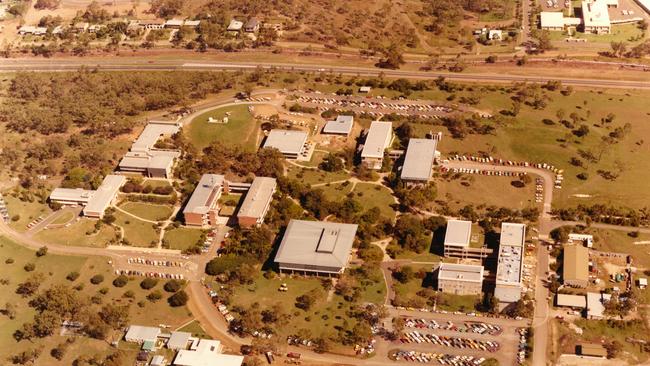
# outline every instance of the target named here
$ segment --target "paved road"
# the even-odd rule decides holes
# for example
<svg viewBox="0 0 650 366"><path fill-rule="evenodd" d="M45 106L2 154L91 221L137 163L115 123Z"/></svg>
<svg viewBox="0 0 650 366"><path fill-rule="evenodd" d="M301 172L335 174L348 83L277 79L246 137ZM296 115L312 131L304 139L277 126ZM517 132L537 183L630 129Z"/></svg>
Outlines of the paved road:
<svg viewBox="0 0 650 366"><path fill-rule="evenodd" d="M196 62L190 58L186 59L180 58L172 60L149 60L141 58L133 59L106 58L102 59L92 58L61 58L53 59L14 58L0 60L0 71L12 72L17 71L64 71L77 70L80 66L95 67L103 70L116 71L178 70L251 70L256 68L316 72L325 71L348 75L369 76L377 76L381 73L387 77L396 77L418 79L434 79L440 77L444 77L450 80L473 82L543 82L550 80L559 80L565 85L593 87L635 88L650 89L650 82L627 80L618 80L569 78L560 76L554 77L513 75L490 73L459 73L394 70L363 67L319 65L311 65L288 63L254 62Z"/></svg>

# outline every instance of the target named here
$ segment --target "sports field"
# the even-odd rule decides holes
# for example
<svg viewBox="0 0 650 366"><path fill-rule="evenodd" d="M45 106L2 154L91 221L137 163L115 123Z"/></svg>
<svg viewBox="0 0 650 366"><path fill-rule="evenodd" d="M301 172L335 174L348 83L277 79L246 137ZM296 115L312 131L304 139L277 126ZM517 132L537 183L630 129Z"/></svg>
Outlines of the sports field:
<svg viewBox="0 0 650 366"><path fill-rule="evenodd" d="M250 112L247 103L210 110L194 118L187 128L187 134L190 140L199 150L204 148L214 141L217 141L230 146L237 145L249 150L255 150L260 133L259 124ZM208 123L210 117L215 121L222 121L224 117L228 118L228 123Z"/></svg>

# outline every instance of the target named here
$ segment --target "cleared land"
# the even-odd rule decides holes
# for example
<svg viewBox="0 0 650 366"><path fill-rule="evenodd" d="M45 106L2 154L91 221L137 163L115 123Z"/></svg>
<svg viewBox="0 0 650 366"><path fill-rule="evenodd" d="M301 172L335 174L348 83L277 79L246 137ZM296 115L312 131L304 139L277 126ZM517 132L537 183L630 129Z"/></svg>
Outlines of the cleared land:
<svg viewBox="0 0 650 366"><path fill-rule="evenodd" d="M6 203L10 218L12 218L9 223L12 228L19 232L25 232L29 223L41 216L44 218L52 212L50 208L47 205L41 204L35 201L31 202L22 201L19 199L10 195L4 195L4 199ZM18 220L14 221L13 217L18 217Z"/></svg>
<svg viewBox="0 0 650 366"><path fill-rule="evenodd" d="M260 133L259 124L249 111L249 105L245 104L218 108L206 112L194 118L187 129L187 133L190 140L198 149L202 149L214 141L218 141L226 145L232 146L237 145L249 150L254 150L257 146L257 138ZM208 119L211 117L216 121L221 121L228 113L231 113L228 117L228 123L224 124L220 123L208 123Z"/></svg>
<svg viewBox="0 0 650 366"><path fill-rule="evenodd" d="M155 246L158 241L159 236L154 228L154 224L137 219L120 212L116 211L114 215L116 218L115 225L122 227L124 230L124 239L131 245L141 247L150 247Z"/></svg>
<svg viewBox="0 0 650 366"><path fill-rule="evenodd" d="M163 239L169 245L169 249L174 249L183 250L188 249L194 246L200 238L202 233L202 229L193 229L181 227L171 229L167 230L166 229Z"/></svg>
<svg viewBox="0 0 650 366"><path fill-rule="evenodd" d="M102 223L99 231L95 233L95 226L97 221L84 218L80 218L79 220L72 223L68 226L42 230L35 235L35 238L45 243L75 246L106 247L110 241L116 238L116 231L114 227Z"/></svg>
<svg viewBox="0 0 650 366"><path fill-rule="evenodd" d="M448 179L436 178L435 180L437 191L437 199L442 200L452 209L456 210L463 207L468 204L506 207L514 209L521 209L535 205L535 185L534 181L521 188L517 188L510 183L519 179L516 177L507 177L472 175L460 175L460 179Z"/></svg>
<svg viewBox="0 0 650 366"><path fill-rule="evenodd" d="M139 202L125 202L119 205L120 208L136 216L146 220L157 221L163 221L168 219L171 215L173 211L173 207L167 205L163 205Z"/></svg>

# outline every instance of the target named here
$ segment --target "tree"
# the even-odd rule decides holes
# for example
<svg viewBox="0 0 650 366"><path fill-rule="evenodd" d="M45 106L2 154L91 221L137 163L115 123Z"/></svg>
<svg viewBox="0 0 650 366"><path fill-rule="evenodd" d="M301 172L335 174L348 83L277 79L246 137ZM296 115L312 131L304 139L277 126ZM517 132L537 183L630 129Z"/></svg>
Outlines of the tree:
<svg viewBox="0 0 650 366"><path fill-rule="evenodd" d="M46 246L42 246L44 247L40 247L36 253L37 258L38 257L41 257L46 255L48 251L48 247Z"/></svg>
<svg viewBox="0 0 650 366"><path fill-rule="evenodd" d="M22 283L19 284L15 292L23 297L28 297L33 295L37 291L41 284L44 279L44 275L40 273L35 273L29 277Z"/></svg>
<svg viewBox="0 0 650 366"><path fill-rule="evenodd" d="M47 310L35 315L33 327L33 331L36 336L41 338L49 336L53 334L55 330L59 328L61 324L61 317L55 311Z"/></svg>
<svg viewBox="0 0 650 366"><path fill-rule="evenodd" d="M319 167L323 170L329 172L336 172L340 171L344 169L344 165L341 159L333 154L334 153L329 153L320 164Z"/></svg>
<svg viewBox="0 0 650 366"><path fill-rule="evenodd" d="M155 290L148 294L146 298L150 301L153 302L155 302L161 299L163 295L162 294L159 290Z"/></svg>
<svg viewBox="0 0 650 366"><path fill-rule="evenodd" d="M52 287L44 291L31 300L29 304L39 312L52 311L57 314L62 318L77 318L85 308L87 304L85 298L80 297L78 292L67 286L59 284Z"/></svg>
<svg viewBox="0 0 650 366"><path fill-rule="evenodd" d="M104 280L104 276L100 274L98 274L91 277L90 282L95 285L97 285L103 282Z"/></svg>
<svg viewBox="0 0 650 366"><path fill-rule="evenodd" d="M619 42L613 41L609 44L612 50L612 56L617 57L622 57L625 53L627 48L627 44L625 42L621 41Z"/></svg>
<svg viewBox="0 0 650 366"><path fill-rule="evenodd" d="M383 51L384 58L380 60L380 62L376 65L381 68L395 69L399 69L399 68L404 62L402 52L397 44L393 43L388 48Z"/></svg>
<svg viewBox="0 0 650 366"><path fill-rule="evenodd" d="M114 329L119 329L124 328L128 324L129 320L129 305L125 305L121 306L110 304L106 304L100 309L99 315L102 321Z"/></svg>
<svg viewBox="0 0 650 366"><path fill-rule="evenodd" d="M189 296L187 294L184 290L180 290L174 294L168 299L168 304L169 302L170 306L175 307L184 306L187 302L189 300Z"/></svg>
<svg viewBox="0 0 650 366"><path fill-rule="evenodd" d="M178 291L182 288L183 283L182 282L178 280L173 279L168 281L167 281L164 286L164 290L168 292L174 293Z"/></svg>
<svg viewBox="0 0 650 366"><path fill-rule="evenodd" d="M8 301L5 305L5 307L2 311L8 318L12 320L15 319L16 313L16 307L13 303L9 302Z"/></svg>
<svg viewBox="0 0 650 366"><path fill-rule="evenodd" d="M295 306L306 311L310 310L310 309L322 296L322 291L319 289L314 289L298 297L297 296Z"/></svg>
<svg viewBox="0 0 650 366"><path fill-rule="evenodd" d="M147 277L141 281L140 286L142 289L149 290L153 288L157 285L158 281L157 279L149 277Z"/></svg>
<svg viewBox="0 0 650 366"><path fill-rule="evenodd" d="M120 288L126 286L127 283L128 285L129 278L125 275L120 275L114 279L113 282L112 282L115 287Z"/></svg>
<svg viewBox="0 0 650 366"><path fill-rule="evenodd" d="M36 362L39 357L41 353L41 349L29 349L19 353L15 355L10 358L13 363L23 365L31 365Z"/></svg>
<svg viewBox="0 0 650 366"><path fill-rule="evenodd" d="M550 237L555 240L556 243L565 243L567 242L569 238L569 234L571 231L571 227L567 226L561 226L561 227L554 229L550 232Z"/></svg>
<svg viewBox="0 0 650 366"><path fill-rule="evenodd" d="M66 279L72 282L74 282L80 275L80 273L75 271L71 272L66 276Z"/></svg>

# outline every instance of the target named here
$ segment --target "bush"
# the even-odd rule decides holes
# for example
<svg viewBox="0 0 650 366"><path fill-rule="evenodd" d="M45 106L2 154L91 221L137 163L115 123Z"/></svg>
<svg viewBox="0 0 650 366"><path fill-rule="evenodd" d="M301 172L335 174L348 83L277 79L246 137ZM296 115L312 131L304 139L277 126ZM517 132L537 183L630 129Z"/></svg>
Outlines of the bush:
<svg viewBox="0 0 650 366"><path fill-rule="evenodd" d="M109 288L105 287L104 287L100 289L99 292L100 293L103 295L105 295L109 292Z"/></svg>
<svg viewBox="0 0 650 366"><path fill-rule="evenodd" d="M96 274L98 275L93 276L90 280L91 283L95 285L102 283L104 280L104 276L100 274Z"/></svg>
<svg viewBox="0 0 650 366"><path fill-rule="evenodd" d="M187 302L189 298L187 294L184 290L180 290L169 298L168 301L169 305L173 307L184 306Z"/></svg>
<svg viewBox="0 0 650 366"><path fill-rule="evenodd" d="M21 218L19 214L15 214L17 215L13 215L11 218L12 221L15 222L19 221L20 219Z"/></svg>
<svg viewBox="0 0 650 366"><path fill-rule="evenodd" d="M123 287L127 284L129 280L127 276L123 275L120 275L113 280L113 284L114 286L119 288Z"/></svg>
<svg viewBox="0 0 650 366"><path fill-rule="evenodd" d="M582 172L584 173L579 173L577 176L578 179L583 180L587 180L589 176L587 175L589 174Z"/></svg>
<svg viewBox="0 0 650 366"><path fill-rule="evenodd" d="M123 295L123 297L128 298L134 298L135 296L135 295L134 291L130 290L127 290Z"/></svg>
<svg viewBox="0 0 650 366"><path fill-rule="evenodd" d="M161 299L162 297L162 293L158 290L153 291L147 295L147 299L152 302L155 302Z"/></svg>
<svg viewBox="0 0 650 366"><path fill-rule="evenodd" d="M70 272L66 277L66 279L72 282L76 280L80 276L79 272L73 271L74 272Z"/></svg>
<svg viewBox="0 0 650 366"><path fill-rule="evenodd" d="M6 264L12 264L14 263L14 259L12 258L7 258L5 261Z"/></svg>
<svg viewBox="0 0 650 366"><path fill-rule="evenodd" d="M151 289L157 285L158 281L157 279L153 278L145 278L145 279L141 281L140 286L143 289L147 290Z"/></svg>
<svg viewBox="0 0 650 366"><path fill-rule="evenodd" d="M182 286L182 284L179 280L172 279L165 283L164 288L165 291L172 293L174 293L180 290Z"/></svg>
<svg viewBox="0 0 650 366"><path fill-rule="evenodd" d="M48 251L48 247L46 246L42 246L44 247L39 248L36 254L37 257L41 257L46 255Z"/></svg>
<svg viewBox="0 0 650 366"><path fill-rule="evenodd" d="M34 271L35 269L36 268L34 263L29 263L25 264L24 267L23 267L25 271L30 272Z"/></svg>

